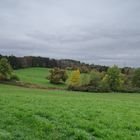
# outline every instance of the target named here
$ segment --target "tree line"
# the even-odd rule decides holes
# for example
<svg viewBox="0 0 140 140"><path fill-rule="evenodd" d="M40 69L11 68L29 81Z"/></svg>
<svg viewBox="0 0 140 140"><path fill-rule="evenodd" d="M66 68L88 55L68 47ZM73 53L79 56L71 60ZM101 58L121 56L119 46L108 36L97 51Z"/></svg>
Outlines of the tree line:
<svg viewBox="0 0 140 140"><path fill-rule="evenodd" d="M71 90L77 91L96 92L132 92L140 92L140 68L131 69L131 70L124 72L124 69L120 69L118 66L114 65L114 66L108 68L106 72L103 71L101 72L96 69L91 70L90 72L84 73L80 72L80 70L79 69L71 71L71 73L71 74L68 74L68 72L70 73L70 71L64 70L66 69L55 68L50 70L50 74L48 77L51 83L56 84L65 83L68 85L68 89Z"/></svg>
<svg viewBox="0 0 140 140"><path fill-rule="evenodd" d="M66 68L70 70L75 70L79 68L81 72L87 73L88 72L92 69L97 69L99 71L107 71L108 67L106 66L97 65L91 64L93 65L82 63L79 61L68 59L59 59L61 60L54 59L43 57L32 56L18 57L12 55L10 56L6 56L0 55L0 59L4 57L5 58L8 60L11 65L13 69L18 69L32 67L41 67L54 68L56 67L64 69Z"/></svg>
<svg viewBox="0 0 140 140"><path fill-rule="evenodd" d="M131 70L124 72L124 68L123 70L118 67L119 66L114 65L114 66L108 68L107 72L100 72L96 70L92 70L92 71L86 74L82 74L81 75L80 70L77 70L72 73L68 87L69 90L83 91L90 92L127 92L131 93L136 92L140 92L140 68L131 69Z"/></svg>

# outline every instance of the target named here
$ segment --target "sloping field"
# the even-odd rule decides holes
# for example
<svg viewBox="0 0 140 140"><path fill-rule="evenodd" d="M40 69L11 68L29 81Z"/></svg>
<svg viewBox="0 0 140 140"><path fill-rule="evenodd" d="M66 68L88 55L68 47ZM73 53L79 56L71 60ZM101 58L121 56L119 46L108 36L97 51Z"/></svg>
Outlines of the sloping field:
<svg viewBox="0 0 140 140"><path fill-rule="evenodd" d="M0 85L0 140L91 140L95 139L114 140L140 140L140 94L113 94L109 93L105 94L83 93L79 92L56 91L52 91L32 89L22 88L14 86Z"/></svg>
<svg viewBox="0 0 140 140"><path fill-rule="evenodd" d="M26 82L32 83L47 87L51 87L52 89L52 87L57 88L66 88L66 85L64 84L54 85L56 84L51 84L47 78L48 74L49 76L49 70L51 69L45 68L28 68L24 69L16 70L15 73L19 76L21 81Z"/></svg>

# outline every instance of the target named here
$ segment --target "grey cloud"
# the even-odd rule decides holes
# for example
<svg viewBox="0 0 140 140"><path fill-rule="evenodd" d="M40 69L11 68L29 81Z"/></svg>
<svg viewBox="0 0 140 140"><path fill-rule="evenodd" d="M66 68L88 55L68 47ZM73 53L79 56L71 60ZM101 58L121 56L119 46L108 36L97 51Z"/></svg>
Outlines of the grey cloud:
<svg viewBox="0 0 140 140"><path fill-rule="evenodd" d="M139 63L140 55L140 13L140 1L136 0L94 0L35 0L3 0L5 1L0 0L0 53L7 54L12 54L20 56L27 55L37 55L56 58L67 58L80 60L89 63L93 63L106 65L110 65L117 64L120 66L140 66L140 61Z"/></svg>

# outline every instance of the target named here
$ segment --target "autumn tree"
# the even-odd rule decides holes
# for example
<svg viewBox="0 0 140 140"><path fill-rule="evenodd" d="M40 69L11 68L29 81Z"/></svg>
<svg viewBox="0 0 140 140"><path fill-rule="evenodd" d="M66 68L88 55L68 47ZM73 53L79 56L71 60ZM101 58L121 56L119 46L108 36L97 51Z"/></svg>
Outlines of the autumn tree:
<svg viewBox="0 0 140 140"><path fill-rule="evenodd" d="M72 86L77 86L79 84L80 80L80 70L79 69L74 71L73 72L70 78L70 82L69 85Z"/></svg>
<svg viewBox="0 0 140 140"><path fill-rule="evenodd" d="M50 83L57 84L65 82L67 80L68 76L66 72L67 71L59 68L55 68L50 70L50 76L49 74L48 78L50 81Z"/></svg>

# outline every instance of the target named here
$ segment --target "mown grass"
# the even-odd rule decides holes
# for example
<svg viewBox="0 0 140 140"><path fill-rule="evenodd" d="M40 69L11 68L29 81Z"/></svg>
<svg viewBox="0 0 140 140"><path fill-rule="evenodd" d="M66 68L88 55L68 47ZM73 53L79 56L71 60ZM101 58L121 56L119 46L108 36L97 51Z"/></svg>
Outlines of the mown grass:
<svg viewBox="0 0 140 140"><path fill-rule="evenodd" d="M52 89L52 87L57 88L65 88L68 86L65 84L61 84L55 85L57 84L51 84L47 78L49 74L49 70L51 69L45 68L24 68L26 69L22 69L14 71L19 77L21 81L26 82L32 83L40 85L47 87L51 87Z"/></svg>
<svg viewBox="0 0 140 140"><path fill-rule="evenodd" d="M12 86L4 85L0 85L0 140L92 140L96 139L111 140L140 140L140 94L116 94L108 93L107 94L93 93L71 92L65 91L52 91L32 89L23 88Z"/></svg>

